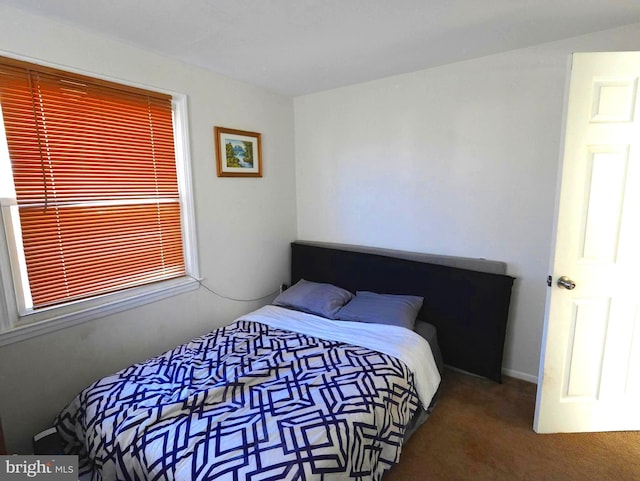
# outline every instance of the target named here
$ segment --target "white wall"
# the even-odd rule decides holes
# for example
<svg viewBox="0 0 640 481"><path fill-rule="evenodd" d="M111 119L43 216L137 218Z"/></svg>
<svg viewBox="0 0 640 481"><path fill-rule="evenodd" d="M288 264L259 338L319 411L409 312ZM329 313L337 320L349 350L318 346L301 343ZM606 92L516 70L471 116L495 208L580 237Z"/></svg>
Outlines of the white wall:
<svg viewBox="0 0 640 481"><path fill-rule="evenodd" d="M566 74L569 57L573 51L634 50L640 45L640 24L623 28L481 58L296 98L295 103L298 238L378 246L441 254L488 258L505 261L516 280L507 335L504 367L507 373L535 381L537 377L553 232Z"/></svg>
<svg viewBox="0 0 640 481"><path fill-rule="evenodd" d="M289 242L296 237L293 100L102 37L0 5L0 55L19 55L74 70L187 94L200 266L200 273L210 287L227 296L243 298L256 298L272 292L289 277ZM78 391L97 378L156 354L223 324L267 301L239 302L221 299L203 289L64 330L0 348L0 413L9 451L27 452L32 434L50 425L53 418ZM263 137L264 177L260 179L217 178L215 164L213 130L215 125L261 132Z"/></svg>

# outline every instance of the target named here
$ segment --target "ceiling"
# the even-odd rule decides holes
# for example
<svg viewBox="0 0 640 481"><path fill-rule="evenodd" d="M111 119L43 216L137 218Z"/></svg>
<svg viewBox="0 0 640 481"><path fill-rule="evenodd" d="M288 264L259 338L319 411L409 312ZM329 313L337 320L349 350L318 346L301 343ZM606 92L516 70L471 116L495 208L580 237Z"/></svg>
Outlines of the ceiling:
<svg viewBox="0 0 640 481"><path fill-rule="evenodd" d="M0 3L55 18L206 69L287 95L295 96L366 81L575 36L628 24L640 22L640 2L634 0L1 0Z"/></svg>

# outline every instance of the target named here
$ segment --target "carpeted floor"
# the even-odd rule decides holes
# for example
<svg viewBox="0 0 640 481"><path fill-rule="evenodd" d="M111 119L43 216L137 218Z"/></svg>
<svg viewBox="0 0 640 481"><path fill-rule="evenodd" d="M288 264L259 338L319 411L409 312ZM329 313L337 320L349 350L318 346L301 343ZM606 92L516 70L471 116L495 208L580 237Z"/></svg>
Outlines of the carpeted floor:
<svg viewBox="0 0 640 481"><path fill-rule="evenodd" d="M414 435L404 447L400 462L385 475L383 481L486 481L640 481L640 432L619 432L576 434L537 434L532 430L536 391L534 384L506 377L502 385L447 369L444 374L441 398L430 418Z"/></svg>

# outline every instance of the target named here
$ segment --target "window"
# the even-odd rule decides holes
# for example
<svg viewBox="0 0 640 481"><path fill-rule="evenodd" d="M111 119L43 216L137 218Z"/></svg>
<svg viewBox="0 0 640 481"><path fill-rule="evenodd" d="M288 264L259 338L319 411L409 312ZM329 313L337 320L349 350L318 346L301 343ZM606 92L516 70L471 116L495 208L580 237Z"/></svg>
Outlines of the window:
<svg viewBox="0 0 640 481"><path fill-rule="evenodd" d="M174 279L185 278L193 264L191 241L188 231L190 212L184 213L188 176L179 167L182 148L175 130L178 124L172 96L7 59L0 58L0 138L0 163L4 157L3 184L3 215L18 311L21 316L82 300Z"/></svg>

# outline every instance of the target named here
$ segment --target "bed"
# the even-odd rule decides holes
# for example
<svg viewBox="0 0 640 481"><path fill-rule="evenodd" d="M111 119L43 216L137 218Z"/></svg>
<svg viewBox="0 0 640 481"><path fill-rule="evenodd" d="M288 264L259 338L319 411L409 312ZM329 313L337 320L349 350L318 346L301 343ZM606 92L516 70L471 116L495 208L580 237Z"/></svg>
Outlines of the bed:
<svg viewBox="0 0 640 481"><path fill-rule="evenodd" d="M96 480L207 480L378 480L399 458L403 443L427 418L436 401L443 362L497 380L493 365L486 365L486 358L501 360L508 305L496 309L497 287L485 288L491 280L502 279L510 294L513 277L432 263L443 258L425 260L417 254L294 241L291 248L291 287L268 305L163 354L99 380L78 394L54 421L66 453L79 455L81 474ZM479 357L477 349L462 355L453 343L438 344L442 332L446 338L472 322L481 322L500 339L481 344ZM429 286L453 287L465 296L471 288L472 296L459 302L468 308L460 320L458 310L441 316L441 298L431 300ZM494 309L475 320L469 317L475 309ZM424 276L438 276L435 283Z"/></svg>

